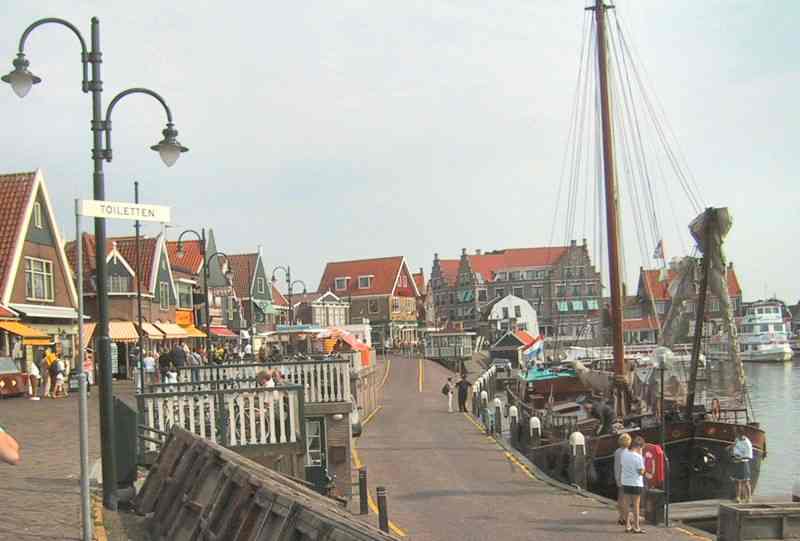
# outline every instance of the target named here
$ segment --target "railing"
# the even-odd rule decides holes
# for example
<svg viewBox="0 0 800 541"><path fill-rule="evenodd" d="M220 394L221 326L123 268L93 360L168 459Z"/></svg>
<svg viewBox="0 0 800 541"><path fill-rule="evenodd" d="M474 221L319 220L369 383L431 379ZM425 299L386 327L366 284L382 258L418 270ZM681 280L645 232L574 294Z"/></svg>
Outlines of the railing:
<svg viewBox="0 0 800 541"><path fill-rule="evenodd" d="M174 426L179 426L192 433L228 447L238 447L275 444L296 444L304 442L304 394L300 385L282 385L275 387L260 387L188 391L171 391L164 389L156 392L137 395L142 431L148 436L140 439L144 451L155 451L164 437Z"/></svg>
<svg viewBox="0 0 800 541"><path fill-rule="evenodd" d="M178 384L163 384L145 386L154 393L163 390L181 391L186 390L211 390L235 387L240 389L253 387L257 373L266 370L279 370L287 384L300 385L304 390L304 398L307 403L334 402L347 402L351 400L350 360L325 360L323 361L302 361L270 364L266 363L233 364L217 365L205 365L198 367L183 367L178 369Z"/></svg>

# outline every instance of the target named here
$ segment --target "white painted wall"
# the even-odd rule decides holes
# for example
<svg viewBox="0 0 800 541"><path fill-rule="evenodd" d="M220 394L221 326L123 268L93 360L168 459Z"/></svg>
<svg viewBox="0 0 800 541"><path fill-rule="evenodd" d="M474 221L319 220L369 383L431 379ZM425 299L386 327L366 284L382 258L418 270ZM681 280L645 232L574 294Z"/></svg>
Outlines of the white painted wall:
<svg viewBox="0 0 800 541"><path fill-rule="evenodd" d="M524 324L524 330L533 336L539 336L538 316L535 310L527 300L509 294L495 304L490 312L489 319L497 330L501 330L501 325L504 321L510 324L512 320L516 319L517 329L521 329ZM503 308L507 308L508 312L508 319L504 319ZM519 307L520 317L515 316L515 307Z"/></svg>

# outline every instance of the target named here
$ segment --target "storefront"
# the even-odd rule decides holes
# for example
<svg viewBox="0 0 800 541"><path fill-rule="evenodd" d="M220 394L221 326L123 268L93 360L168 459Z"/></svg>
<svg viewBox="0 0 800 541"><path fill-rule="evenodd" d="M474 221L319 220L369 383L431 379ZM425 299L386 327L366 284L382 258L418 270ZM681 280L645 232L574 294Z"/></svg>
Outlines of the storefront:
<svg viewBox="0 0 800 541"><path fill-rule="evenodd" d="M111 340L111 363L113 376L119 379L128 379L132 377L136 361L134 350L139 338L136 328L131 321L109 321L109 336ZM95 339L96 323L84 324L84 341L94 351L96 350Z"/></svg>
<svg viewBox="0 0 800 541"><path fill-rule="evenodd" d="M38 343L34 345L34 357L37 361L41 358L48 347L53 348L60 358L67 363L70 369L74 366L77 338L77 311L72 308L53 306L22 304L10 304L11 309L20 314L20 323L37 331L39 335L50 339L46 341L42 338L38 338Z"/></svg>
<svg viewBox="0 0 800 541"><path fill-rule="evenodd" d="M195 326L194 321L194 313L190 310L176 310L176 324L183 330L186 335L186 341L190 348L194 350L199 349L204 350L206 334Z"/></svg>
<svg viewBox="0 0 800 541"><path fill-rule="evenodd" d="M148 322L143 322L140 328L137 327L143 338L143 347L146 352L157 352L162 350L165 346L163 342L164 340L164 335L152 324Z"/></svg>
<svg viewBox="0 0 800 541"><path fill-rule="evenodd" d="M43 348L52 346L52 339L39 331L23 324L18 321L6 320L0 320L0 396L13 396L28 393L28 374L31 370L31 364L37 361L37 348L41 348L38 354L43 355Z"/></svg>

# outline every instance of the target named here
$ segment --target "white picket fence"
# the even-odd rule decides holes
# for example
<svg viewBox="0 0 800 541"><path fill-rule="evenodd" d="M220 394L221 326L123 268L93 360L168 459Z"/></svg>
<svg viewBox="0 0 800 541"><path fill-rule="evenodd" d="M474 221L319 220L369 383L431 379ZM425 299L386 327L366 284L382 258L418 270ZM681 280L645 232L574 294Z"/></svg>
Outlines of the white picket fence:
<svg viewBox="0 0 800 541"><path fill-rule="evenodd" d="M351 400L351 385L350 362L346 360L337 361L299 362L276 364L256 364L209 366L190 368L186 367L179 370L178 384L169 386L174 390L182 391L195 390L211 390L217 388L220 382L236 382L240 388L253 387L256 375L259 371L278 369L284 377L284 383L304 386L306 403L335 402L346 402ZM165 386L150 386L154 391Z"/></svg>
<svg viewBox="0 0 800 541"><path fill-rule="evenodd" d="M172 427L179 426L197 435L229 447L294 443L301 442L303 411L301 387L292 385L271 388L230 389L205 392L164 392L144 394L137 396L145 430L144 451L156 451L159 445L154 440L162 440Z"/></svg>

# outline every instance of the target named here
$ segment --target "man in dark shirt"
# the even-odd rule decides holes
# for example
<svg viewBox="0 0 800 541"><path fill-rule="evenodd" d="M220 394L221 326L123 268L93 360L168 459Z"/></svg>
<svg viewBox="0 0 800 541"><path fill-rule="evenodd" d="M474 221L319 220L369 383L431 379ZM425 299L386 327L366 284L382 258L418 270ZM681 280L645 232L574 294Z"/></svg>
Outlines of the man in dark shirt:
<svg viewBox="0 0 800 541"><path fill-rule="evenodd" d="M459 412L467 412L466 403L471 383L466 380L466 375L462 375L461 379L456 385L458 396Z"/></svg>
<svg viewBox="0 0 800 541"><path fill-rule="evenodd" d="M172 352L172 361L175 367L180 369L187 366L187 359L183 344L179 343L173 347Z"/></svg>
<svg viewBox="0 0 800 541"><path fill-rule="evenodd" d="M588 416L598 419L600 422L596 434L601 435L609 434L615 418L613 409L605 403L601 401L594 402L590 401L587 401L582 404L585 411Z"/></svg>

